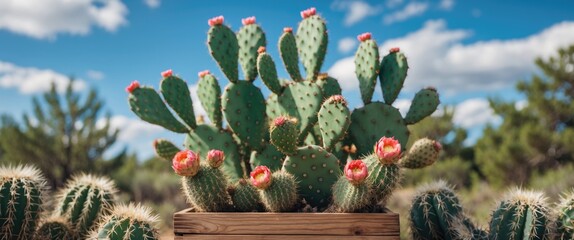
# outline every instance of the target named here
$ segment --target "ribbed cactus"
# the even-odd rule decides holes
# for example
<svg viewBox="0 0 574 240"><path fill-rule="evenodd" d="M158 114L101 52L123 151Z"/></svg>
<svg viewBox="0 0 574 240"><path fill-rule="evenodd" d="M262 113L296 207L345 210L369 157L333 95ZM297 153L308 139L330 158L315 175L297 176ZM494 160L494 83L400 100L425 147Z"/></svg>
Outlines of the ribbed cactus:
<svg viewBox="0 0 574 240"><path fill-rule="evenodd" d="M373 194L371 186L369 182L365 181L369 173L366 164L360 160L354 160L347 163L344 169L344 173L333 186L333 210L339 212L353 212L363 210L368 207L372 198L371 194Z"/></svg>
<svg viewBox="0 0 574 240"><path fill-rule="evenodd" d="M36 231L34 238L36 240L71 240L79 238L65 218L57 216L52 216L42 221L41 225L39 227Z"/></svg>
<svg viewBox="0 0 574 240"><path fill-rule="evenodd" d="M90 234L89 239L129 240L155 240L159 239L158 231L154 225L157 220L157 216L153 216L148 208L143 206L130 203L129 205L116 205L111 211L99 224L97 228Z"/></svg>
<svg viewBox="0 0 574 240"><path fill-rule="evenodd" d="M489 239L503 240L536 239L551 239L552 217L544 196L541 192L527 191L519 189L515 189L507 194L493 213L490 223L490 232Z"/></svg>
<svg viewBox="0 0 574 240"><path fill-rule="evenodd" d="M117 191L113 182L109 179L105 177L100 177L88 174L81 174L74 177L66 183L66 185L57 196L54 215L63 217L75 230L79 236L83 236L93 229L102 216L108 213L115 203L116 199L115 195Z"/></svg>
<svg viewBox="0 0 574 240"><path fill-rule="evenodd" d="M4 240L13 239L32 239L34 231L42 211L43 196L46 185L43 176L37 168L30 166L17 165L19 166L0 166L0 239Z"/></svg>
<svg viewBox="0 0 574 240"><path fill-rule="evenodd" d="M239 212L257 212L264 211L264 206L258 191L253 185L248 183L246 179L240 179L236 185L231 189L231 193L234 209Z"/></svg>
<svg viewBox="0 0 574 240"><path fill-rule="evenodd" d="M297 186L295 178L290 174L283 171L279 171L272 173L266 166L258 166L251 172L250 177L251 182L256 188L260 189L260 197L267 210L271 212L279 212L292 211L297 201Z"/></svg>
<svg viewBox="0 0 574 240"><path fill-rule="evenodd" d="M557 210L558 219L557 220L557 231L559 239L563 240L570 239L574 239L574 191L571 191L570 193L563 195Z"/></svg>

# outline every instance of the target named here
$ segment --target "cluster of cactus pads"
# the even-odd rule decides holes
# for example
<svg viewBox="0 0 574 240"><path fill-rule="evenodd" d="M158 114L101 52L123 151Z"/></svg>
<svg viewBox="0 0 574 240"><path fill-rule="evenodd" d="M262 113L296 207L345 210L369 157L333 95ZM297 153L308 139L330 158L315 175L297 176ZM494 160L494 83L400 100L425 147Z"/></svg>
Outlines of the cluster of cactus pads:
<svg viewBox="0 0 574 240"><path fill-rule="evenodd" d="M523 190L518 188L508 192L493 212L488 229L477 228L466 215L454 191L443 181L421 186L413 200L410 212L410 221L412 237L416 240L446 239L455 240L474 239L513 240L574 239L574 193L564 195L561 203L557 205L556 210L552 211L543 193Z"/></svg>
<svg viewBox="0 0 574 240"><path fill-rule="evenodd" d="M107 239L120 239L124 240L133 239L158 239L158 234L153 226L155 219L147 208L134 204L127 205L117 204L115 186L112 181L104 177L98 177L86 174L81 174L68 181L67 185L56 194L51 194L46 187L45 181L42 174L37 168L30 166L5 166L0 168L0 240L26 240L30 239L41 240ZM50 199L49 195L55 195L55 199ZM44 209L53 209L53 211L48 211Z"/></svg>
<svg viewBox="0 0 574 240"><path fill-rule="evenodd" d="M174 170L183 177L183 189L190 204L198 211L299 211L304 209L313 211L364 212L382 211L387 199L399 184L401 169L426 167L436 161L441 145L430 139L419 139L411 149L406 149L409 136L408 125L414 124L433 113L439 104L438 92L433 88L423 89L416 94L405 117L392 105L402 88L408 71L407 59L396 47L380 60L378 46L369 33L359 35L360 44L355 57L356 71L364 106L350 112L337 80L321 71L328 44L328 32L324 20L312 8L301 12L302 19L295 34L293 28L285 27L278 41L279 54L290 79L282 79L278 77L275 61L266 50L267 40L265 34L253 17L242 19L243 26L236 33L225 24L223 15L208 20L207 44L211 55L229 82L222 91L216 77L207 70L198 73L197 95L210 120L206 122L202 116L195 117L189 85L170 70L163 71L158 92L151 87L132 82L126 89L131 110L141 119L174 132L185 134L183 149L164 139L155 140L154 146L158 155L172 162ZM385 102L371 101L379 79ZM254 81L259 78L271 93L266 98ZM244 73L241 80L238 64ZM305 75L299 70L300 63L303 67Z"/></svg>

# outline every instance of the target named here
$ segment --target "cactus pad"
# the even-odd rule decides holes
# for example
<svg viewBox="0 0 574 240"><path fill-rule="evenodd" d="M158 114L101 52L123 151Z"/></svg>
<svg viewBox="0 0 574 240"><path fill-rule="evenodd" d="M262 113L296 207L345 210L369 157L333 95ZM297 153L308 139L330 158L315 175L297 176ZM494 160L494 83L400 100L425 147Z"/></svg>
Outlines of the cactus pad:
<svg viewBox="0 0 574 240"><path fill-rule="evenodd" d="M188 86L185 81L178 77L174 76L169 76L162 79L160 83L160 89L163 96L166 102L185 123L192 129L196 127L197 125L193 109L193 105Z"/></svg>
<svg viewBox="0 0 574 240"><path fill-rule="evenodd" d="M167 140L163 139L156 139L154 142L154 148L157 155L162 158L166 160L171 161L175 155L176 153L180 151L180 149L171 142Z"/></svg>
<svg viewBox="0 0 574 240"><path fill-rule="evenodd" d="M381 62L379 77L381 83L381 87L385 103L391 105L395 101L399 94L402 88L407 75L408 65L406 57L400 52L396 51L392 51L392 52L385 56Z"/></svg>
<svg viewBox="0 0 574 240"><path fill-rule="evenodd" d="M220 98L221 94L221 90L217 80L213 75L208 74L200 78L197 84L197 95L201 103L213 125L221 129L223 119L221 109L221 100Z"/></svg>
<svg viewBox="0 0 574 240"><path fill-rule="evenodd" d="M319 73L325 57L328 43L328 36L325 22L321 17L314 15L302 20L299 25L296 38L299 56L307 74L306 80L315 79Z"/></svg>
<svg viewBox="0 0 574 240"><path fill-rule="evenodd" d="M278 78L275 64L273 60L269 54L265 53L261 53L257 59L257 69L261 78L264 83L273 93L277 94L281 94L283 88L280 83Z"/></svg>
<svg viewBox="0 0 574 240"><path fill-rule="evenodd" d="M338 82L338 80L325 74L320 74L318 78L315 82L322 90L323 94L323 98L325 99L335 95L340 95L342 94L342 90Z"/></svg>
<svg viewBox="0 0 574 240"><path fill-rule="evenodd" d="M229 124L229 126L237 136L241 139L241 143L255 150L259 149L262 145L263 136L266 132L265 116L266 110L265 100L260 90L250 82L246 81L239 81L236 83L230 83L226 88L222 97L222 102L223 112Z"/></svg>
<svg viewBox="0 0 574 240"><path fill-rule="evenodd" d="M262 150L258 151L251 151L250 163L252 168L259 166L266 166L272 171L276 171L281 169L284 161L285 155L278 150L275 146L271 144L267 144Z"/></svg>
<svg viewBox="0 0 574 240"><path fill-rule="evenodd" d="M298 54L297 45L295 37L291 31L287 31L282 34L280 38L278 43L280 56L286 69L292 80L297 81L301 81L303 80L300 73L298 61Z"/></svg>
<svg viewBox="0 0 574 240"><path fill-rule="evenodd" d="M161 126L171 131L178 133L185 133L190 132L188 128L174 117L169 110L157 92L152 88L146 87L142 87L133 90L129 95L128 99L131 109L138 117L147 122Z"/></svg>
<svg viewBox="0 0 574 240"><path fill-rule="evenodd" d="M299 120L300 126L299 124L300 137L303 139L317 121L317 113L320 109L323 98L322 90L319 86L311 82L293 82L285 87L284 93L278 96L278 101L282 108L289 116L295 117Z"/></svg>
<svg viewBox="0 0 574 240"><path fill-rule="evenodd" d="M266 47L266 39L265 34L258 24L249 24L241 27L237 34L237 39L239 47L239 62L241 65L246 80L253 81L257 76L257 59L258 51L259 47Z"/></svg>
<svg viewBox="0 0 574 240"><path fill-rule="evenodd" d="M350 113L348 109L346 100L340 95L335 95L326 100L323 104L318 114L318 122L320 127L321 137L323 141L323 146L326 150L331 152L331 150L335 145L339 141L343 138L350 124Z"/></svg>
<svg viewBox="0 0 574 240"><path fill-rule="evenodd" d="M439 97L437 91L433 88L427 88L421 90L416 94L414 98L407 114L405 120L407 124L413 124L418 122L426 117L431 115L437 108L440 102Z"/></svg>
<svg viewBox="0 0 574 240"><path fill-rule="evenodd" d="M379 50L377 45L375 41L370 39L360 43L359 47L355 55L355 72L358 79L361 95L362 100L365 105L371 102L372 97L375 89L377 78L379 71Z"/></svg>
<svg viewBox="0 0 574 240"><path fill-rule="evenodd" d="M216 25L211 27L208 32L208 37L207 41L210 53L222 71L226 76L230 82L238 82L238 62L239 50L237 39L235 34L228 26L222 25Z"/></svg>

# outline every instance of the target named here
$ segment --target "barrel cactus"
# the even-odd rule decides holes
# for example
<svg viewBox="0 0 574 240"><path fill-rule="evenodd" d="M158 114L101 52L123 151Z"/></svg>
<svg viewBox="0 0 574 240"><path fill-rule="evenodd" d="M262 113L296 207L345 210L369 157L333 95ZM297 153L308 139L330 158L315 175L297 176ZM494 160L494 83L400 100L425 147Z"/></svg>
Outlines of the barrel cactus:
<svg viewBox="0 0 574 240"><path fill-rule="evenodd" d="M88 239L131 240L156 240L160 238L155 224L157 221L157 216L152 215L150 209L141 205L131 203L127 205L120 204L114 207L110 212L99 224L96 229L91 232Z"/></svg>

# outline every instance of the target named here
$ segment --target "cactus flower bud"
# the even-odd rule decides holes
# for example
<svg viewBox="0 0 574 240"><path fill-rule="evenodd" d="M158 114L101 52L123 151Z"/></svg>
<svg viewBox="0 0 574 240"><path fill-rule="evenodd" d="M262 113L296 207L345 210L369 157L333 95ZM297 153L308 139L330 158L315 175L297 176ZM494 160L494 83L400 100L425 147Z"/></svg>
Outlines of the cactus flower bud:
<svg viewBox="0 0 574 240"><path fill-rule="evenodd" d="M250 17L242 19L242 23L243 25L247 25L254 24L256 20L257 19L253 16Z"/></svg>
<svg viewBox="0 0 574 240"><path fill-rule="evenodd" d="M263 189L263 190L267 188L271 185L272 178L271 177L271 172L268 167L264 166L257 166L250 174L250 178L252 185L256 187L256 188Z"/></svg>
<svg viewBox="0 0 574 240"><path fill-rule="evenodd" d="M203 70L205 71L198 72L198 77L201 78L205 77L206 75L210 74L209 70Z"/></svg>
<svg viewBox="0 0 574 240"><path fill-rule="evenodd" d="M352 184L356 185L360 184L367 178L368 174L367 167L365 163L363 161L359 160L352 160L347 162L345 166L344 171L345 176Z"/></svg>
<svg viewBox="0 0 574 240"><path fill-rule="evenodd" d="M257 51L259 55L260 54L266 52L266 47L262 46L260 46Z"/></svg>
<svg viewBox="0 0 574 240"><path fill-rule="evenodd" d="M292 28L290 27L284 27L283 30L283 32L290 33L292 33Z"/></svg>
<svg viewBox="0 0 574 240"><path fill-rule="evenodd" d="M131 93L136 89L140 87L140 85L138 81L137 80L133 80L135 81L132 81L128 87L126 87L126 92Z"/></svg>
<svg viewBox="0 0 574 240"><path fill-rule="evenodd" d="M392 137L390 138L386 137L382 137L376 144L375 146L375 150L374 150L380 162L384 164L390 164L394 163L399 159L401 152L401 146L399 142Z"/></svg>
<svg viewBox="0 0 574 240"><path fill-rule="evenodd" d="M210 26L212 27L218 25L222 25L224 21L224 17L222 16L216 16L218 17L214 17L208 20L209 27Z"/></svg>
<svg viewBox="0 0 574 240"><path fill-rule="evenodd" d="M172 161L172 167L176 174L183 176L190 176L190 177L194 176L198 173L200 164L200 155L190 150L182 150L175 155Z"/></svg>
<svg viewBox="0 0 574 240"><path fill-rule="evenodd" d="M347 103L345 99L342 95L334 95L330 97L326 100L328 102L326 103L331 103L335 102L338 103L342 103L343 105L347 105Z"/></svg>
<svg viewBox="0 0 574 240"><path fill-rule="evenodd" d="M167 69L169 70L164 71L161 73L162 77L166 78L172 76L172 69Z"/></svg>
<svg viewBox="0 0 574 240"><path fill-rule="evenodd" d="M393 47L395 48L391 48L389 51L389 53L395 53L400 51L400 48L398 47Z"/></svg>
<svg viewBox="0 0 574 240"><path fill-rule="evenodd" d="M224 157L224 152L220 150L210 150L207 154L207 161L210 166L214 168L217 168L221 166L224 160L225 156Z"/></svg>
<svg viewBox="0 0 574 240"><path fill-rule="evenodd" d="M370 32L366 32L366 33L361 34L357 36L357 39L362 42L363 42L367 40L371 39L371 34Z"/></svg>
<svg viewBox="0 0 574 240"><path fill-rule="evenodd" d="M309 8L309 9L301 11L301 17L304 19L312 16L316 14L316 9L314 8Z"/></svg>

